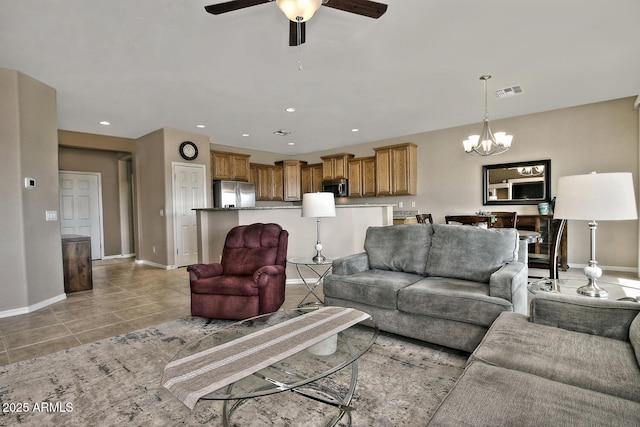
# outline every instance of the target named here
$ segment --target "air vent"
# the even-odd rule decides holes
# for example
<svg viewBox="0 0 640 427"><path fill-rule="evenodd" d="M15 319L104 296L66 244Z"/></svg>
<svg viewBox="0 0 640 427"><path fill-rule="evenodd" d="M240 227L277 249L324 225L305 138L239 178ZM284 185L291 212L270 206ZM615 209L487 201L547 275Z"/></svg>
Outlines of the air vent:
<svg viewBox="0 0 640 427"><path fill-rule="evenodd" d="M497 98L501 98L508 97L521 94L523 91L521 87L522 86L517 85L516 86L508 87L509 88L500 89L495 91L495 95Z"/></svg>
<svg viewBox="0 0 640 427"><path fill-rule="evenodd" d="M292 132L288 130L285 129L281 129L273 132L275 135L282 136L286 136L291 134Z"/></svg>

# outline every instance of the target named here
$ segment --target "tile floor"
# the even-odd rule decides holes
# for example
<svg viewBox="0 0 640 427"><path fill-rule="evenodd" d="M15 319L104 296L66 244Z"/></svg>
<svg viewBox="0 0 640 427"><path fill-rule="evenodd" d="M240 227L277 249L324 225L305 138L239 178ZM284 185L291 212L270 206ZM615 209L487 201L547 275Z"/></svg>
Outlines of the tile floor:
<svg viewBox="0 0 640 427"><path fill-rule="evenodd" d="M68 294L66 299L31 313L0 319L0 366L28 359L180 318L190 316L190 295L186 268L166 270L135 263L132 259L93 261L93 290ZM285 307L295 307L305 294L303 285L294 285L287 285Z"/></svg>
<svg viewBox="0 0 640 427"><path fill-rule="evenodd" d="M131 259L117 260L93 261L93 290L68 294L67 299L31 313L0 319L0 366L28 359L180 318L190 316L190 296L186 269L165 270L136 263ZM602 281L617 283L624 279L626 285L640 288L640 280L635 273L611 272L603 276ZM288 285L284 308L294 308L306 293L306 289L302 284ZM582 278L581 269L571 269L566 272L560 272L560 278ZM531 269L531 275L544 274L544 270ZM322 295L320 286L317 294Z"/></svg>

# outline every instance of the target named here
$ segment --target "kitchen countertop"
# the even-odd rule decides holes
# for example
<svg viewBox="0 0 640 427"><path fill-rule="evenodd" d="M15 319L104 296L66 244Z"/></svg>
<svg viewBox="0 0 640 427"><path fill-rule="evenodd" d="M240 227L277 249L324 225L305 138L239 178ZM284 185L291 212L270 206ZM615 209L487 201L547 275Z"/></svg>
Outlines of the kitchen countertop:
<svg viewBox="0 0 640 427"><path fill-rule="evenodd" d="M227 211L250 210L266 210L289 209L300 209L303 207L300 205L289 205L285 206L267 206L245 207L219 208L195 208L192 210L201 211ZM338 209L343 208L351 208L374 207L392 207L396 205L392 204L384 204L358 204L338 205L334 206Z"/></svg>

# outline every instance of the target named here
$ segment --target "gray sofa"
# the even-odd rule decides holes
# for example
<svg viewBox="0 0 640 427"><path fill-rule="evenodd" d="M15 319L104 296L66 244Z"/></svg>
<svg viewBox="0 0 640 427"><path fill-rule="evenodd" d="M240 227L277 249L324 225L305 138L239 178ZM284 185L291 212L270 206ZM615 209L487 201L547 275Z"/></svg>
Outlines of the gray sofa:
<svg viewBox="0 0 640 427"><path fill-rule="evenodd" d="M527 313L527 266L518 260L519 238L516 229L485 229L467 226L434 224L412 224L368 228L365 239L364 252L335 260L331 274L324 279L325 304L357 308L372 315L382 330L470 352L474 350L498 315L503 312Z"/></svg>
<svg viewBox="0 0 640 427"><path fill-rule="evenodd" d="M640 304L564 295L539 293L531 302L530 317L513 313L502 313L492 326L471 356L463 374L432 416L429 426L640 426Z"/></svg>

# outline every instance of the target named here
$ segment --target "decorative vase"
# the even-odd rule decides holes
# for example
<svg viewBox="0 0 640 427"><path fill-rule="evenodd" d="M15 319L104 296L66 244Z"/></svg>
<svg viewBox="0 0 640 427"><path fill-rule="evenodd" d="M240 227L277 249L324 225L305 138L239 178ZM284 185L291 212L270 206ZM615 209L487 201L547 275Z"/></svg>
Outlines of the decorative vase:
<svg viewBox="0 0 640 427"><path fill-rule="evenodd" d="M540 215L548 215L550 211L550 207L549 203L545 202L538 204L538 210Z"/></svg>

